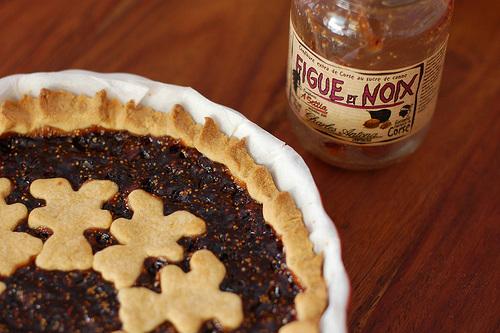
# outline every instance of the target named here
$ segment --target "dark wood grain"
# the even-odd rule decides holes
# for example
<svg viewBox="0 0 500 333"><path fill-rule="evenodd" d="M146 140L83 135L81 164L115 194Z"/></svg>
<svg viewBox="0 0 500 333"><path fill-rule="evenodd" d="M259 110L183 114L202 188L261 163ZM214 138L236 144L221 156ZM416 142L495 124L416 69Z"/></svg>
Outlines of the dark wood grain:
<svg viewBox="0 0 500 333"><path fill-rule="evenodd" d="M428 136L419 150L400 164L379 171L355 172L336 169L319 161L304 151L286 120L285 78L289 20L289 0L140 1L136 0L112 1L47 1L7 0L0 2L0 75L79 68L102 72L126 72L141 75L157 81L192 87L213 101L235 109L297 150L310 167L324 201L325 208L335 222L341 236L344 262L352 284L352 296L348 316L349 332L500 332L500 144L500 3L495 0L457 0L451 30L437 110Z"/></svg>

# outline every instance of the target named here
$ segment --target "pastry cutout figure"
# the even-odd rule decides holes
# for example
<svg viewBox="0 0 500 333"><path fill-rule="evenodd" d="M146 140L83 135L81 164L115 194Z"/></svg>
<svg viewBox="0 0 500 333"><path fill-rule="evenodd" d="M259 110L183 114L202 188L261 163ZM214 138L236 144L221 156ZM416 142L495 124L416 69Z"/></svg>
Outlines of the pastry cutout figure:
<svg viewBox="0 0 500 333"><path fill-rule="evenodd" d="M219 287L226 273L224 265L217 259L213 253L207 250L200 250L194 253L190 261L191 272L185 273L177 265L166 265L160 272L162 293L160 294L143 287L126 288L119 290L118 297L120 304L119 316L124 325L124 330L131 333L142 332L148 332L167 321L171 322L180 333L197 333L205 321L216 319L225 329L234 329L241 325L243 318L242 301L238 295L228 292L221 291Z"/></svg>
<svg viewBox="0 0 500 333"><path fill-rule="evenodd" d="M10 205L6 205L5 198L11 193L11 184L9 180L1 177L0 182L0 275L7 276L12 275L17 268L26 264L36 255L42 250L43 244L41 240L26 233L18 232L13 231L17 224L23 219L27 217L27 208L22 204L18 203Z"/></svg>
<svg viewBox="0 0 500 333"><path fill-rule="evenodd" d="M119 241L120 245L111 246L95 254L93 268L101 273L106 280L114 282L116 287L120 288L132 286L142 271L144 260L149 257L162 257L174 262L184 260L184 249L176 242L183 237L199 235L206 231L206 225L204 221L187 211L177 211L167 216L163 215L163 204L162 200L142 190L134 190L127 198L129 204L133 211L132 220L121 218L114 221L110 229L113 236Z"/></svg>
<svg viewBox="0 0 500 333"><path fill-rule="evenodd" d="M52 230L53 234L48 238L36 260L36 264L40 267L49 270L82 270L92 268L93 254L92 249L84 235L84 231L91 228L99 228L106 229L111 225L112 217L110 212L102 209L103 204L118 192L118 186L114 182L102 180L93 180L85 182L78 191L74 191L68 180L61 178L43 179L35 180L31 185L30 190L33 196L46 200L46 206L34 209L30 214L28 221L30 227L35 228L43 226Z"/></svg>

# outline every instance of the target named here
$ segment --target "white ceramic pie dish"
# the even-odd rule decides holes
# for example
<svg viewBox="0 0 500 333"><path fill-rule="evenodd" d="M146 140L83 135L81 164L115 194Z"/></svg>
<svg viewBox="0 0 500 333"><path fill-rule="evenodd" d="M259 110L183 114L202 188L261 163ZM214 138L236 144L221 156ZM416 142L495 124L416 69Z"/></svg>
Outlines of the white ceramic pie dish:
<svg viewBox="0 0 500 333"><path fill-rule="evenodd" d="M301 157L290 147L247 119L238 112L210 101L191 88L171 85L150 80L136 75L120 73L105 74L79 70L68 70L70 71L13 75L0 79L0 102L9 99L17 100L22 98L24 93L37 98L41 89L63 90L76 94L83 94L91 97L104 88L110 98L117 98L122 104L132 100L137 104L148 106L158 111L167 112L176 104L181 104L197 123L203 124L207 116L214 119L224 134L240 139L245 137L248 151L257 164L263 165L270 171L279 190L290 192L303 216L316 252L324 252L324 274L328 288L329 305L322 318L320 326L321 333L346 332L346 316L350 291L349 281L341 257L340 239L332 221L325 211L317 187L307 166Z"/></svg>

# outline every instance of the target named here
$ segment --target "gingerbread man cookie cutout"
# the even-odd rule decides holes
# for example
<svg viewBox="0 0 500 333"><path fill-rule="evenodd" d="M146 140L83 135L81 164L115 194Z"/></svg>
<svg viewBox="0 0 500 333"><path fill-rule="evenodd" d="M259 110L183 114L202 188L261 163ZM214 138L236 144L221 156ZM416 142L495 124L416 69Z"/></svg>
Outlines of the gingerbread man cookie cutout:
<svg viewBox="0 0 500 333"><path fill-rule="evenodd" d="M41 240L26 233L13 231L17 224L23 219L27 217L27 208L22 204L18 203L10 205L6 205L5 198L11 193L11 184L9 180L1 177L0 182L0 275L9 276L15 271L15 269L28 263L32 257L36 256L42 249L43 244Z"/></svg>
<svg viewBox="0 0 500 333"><path fill-rule="evenodd" d="M53 233L45 243L41 252L35 261L39 267L49 270L82 270L92 268L93 254L92 249L84 235L84 231L91 228L99 228L106 229L111 225L112 217L110 212L102 209L103 204L118 192L118 186L114 182L102 180L91 180L84 183L78 191L74 191L68 180L61 178L43 179L35 180L31 185L30 190L33 196L46 200L46 206L34 209L30 214L28 221L30 228L36 228L42 226L52 229Z"/></svg>
<svg viewBox="0 0 500 333"><path fill-rule="evenodd" d="M142 271L144 260L149 257L163 257L168 260L176 262L184 259L184 249L177 242L181 237L200 235L206 231L206 225L203 220L186 211L177 211L167 216L163 215L163 204L162 200L142 190L134 190L127 198L129 204L133 211L132 220L121 218L114 221L110 229L112 235L119 241L120 245L111 246L95 254L93 268L101 273L105 279L114 282L116 287L120 288L132 286Z"/></svg>
<svg viewBox="0 0 500 333"><path fill-rule="evenodd" d="M131 333L148 332L166 321L170 321L180 333L196 333L206 321L214 319L226 329L230 330L239 327L243 320L242 301L238 295L228 292L221 291L219 287L226 273L224 265L217 259L213 253L207 250L200 250L194 253L190 261L191 272L184 273L181 268L175 265L167 265L160 271L162 293L160 294L143 287L126 288L119 290L118 297L121 305L119 315L126 331Z"/></svg>

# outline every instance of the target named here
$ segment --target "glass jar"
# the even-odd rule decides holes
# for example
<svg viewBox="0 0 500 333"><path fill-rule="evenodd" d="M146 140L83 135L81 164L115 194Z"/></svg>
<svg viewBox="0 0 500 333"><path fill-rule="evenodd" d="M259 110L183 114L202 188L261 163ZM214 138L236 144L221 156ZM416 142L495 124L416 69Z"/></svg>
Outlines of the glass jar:
<svg viewBox="0 0 500 333"><path fill-rule="evenodd" d="M454 0L292 0L289 56L287 78L287 90L289 105L289 116L294 131L306 149L321 159L336 166L349 169L371 169L383 167L400 161L418 148L425 136L436 104Z"/></svg>

